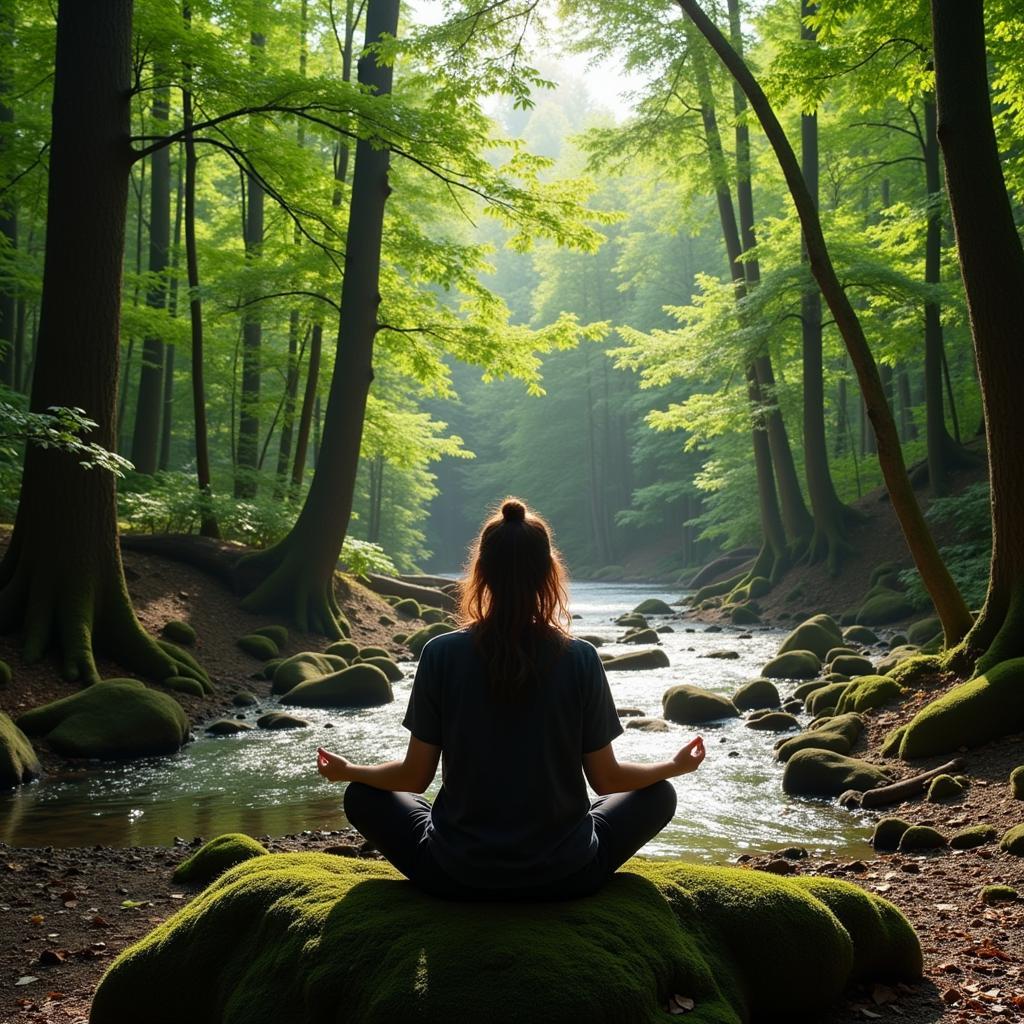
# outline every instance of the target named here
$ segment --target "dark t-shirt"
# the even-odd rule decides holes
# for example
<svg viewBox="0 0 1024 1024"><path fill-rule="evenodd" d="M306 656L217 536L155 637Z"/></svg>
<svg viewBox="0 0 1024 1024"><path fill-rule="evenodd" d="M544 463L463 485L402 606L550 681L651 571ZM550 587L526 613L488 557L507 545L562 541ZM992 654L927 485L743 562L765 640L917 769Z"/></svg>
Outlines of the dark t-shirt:
<svg viewBox="0 0 1024 1024"><path fill-rule="evenodd" d="M443 748L442 786L433 804L427 839L437 863L450 875L467 885L483 888L506 888L557 881L586 866L597 851L582 763L582 754L601 749L622 732L603 666L593 646L575 638L551 660L537 686L520 698L498 701L490 693L483 663L469 631L458 631L433 638L422 651L403 725L421 741Z"/></svg>

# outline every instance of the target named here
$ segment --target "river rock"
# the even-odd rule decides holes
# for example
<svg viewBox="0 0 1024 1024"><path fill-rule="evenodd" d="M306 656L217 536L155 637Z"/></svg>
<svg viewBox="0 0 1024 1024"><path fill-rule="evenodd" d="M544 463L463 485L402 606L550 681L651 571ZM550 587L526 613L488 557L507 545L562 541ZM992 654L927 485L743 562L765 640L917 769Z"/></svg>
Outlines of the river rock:
<svg viewBox="0 0 1024 1024"><path fill-rule="evenodd" d="M730 620L735 625L744 626L757 624L761 622L761 616L754 610L747 605L740 604L733 607L730 612Z"/></svg>
<svg viewBox="0 0 1024 1024"><path fill-rule="evenodd" d="M823 678L809 681L798 685L793 692L792 697L799 700L804 701L815 691L828 685L829 681Z"/></svg>
<svg viewBox="0 0 1024 1024"><path fill-rule="evenodd" d="M665 668L670 666L668 655L661 648L649 648L612 657L604 661L604 668L608 671L643 670Z"/></svg>
<svg viewBox="0 0 1024 1024"><path fill-rule="evenodd" d="M980 824L963 828L948 839L950 848L959 850L972 849L995 842L998 837L997 829L991 825Z"/></svg>
<svg viewBox="0 0 1024 1024"><path fill-rule="evenodd" d="M715 650L701 655L702 658L722 660L736 660L740 657L739 653L733 650Z"/></svg>
<svg viewBox="0 0 1024 1024"><path fill-rule="evenodd" d="M278 647L271 638L253 633L242 637L237 640L237 646L244 652L261 661L267 661L278 656L280 652Z"/></svg>
<svg viewBox="0 0 1024 1024"><path fill-rule="evenodd" d="M906 631L907 641L919 646L926 644L943 633L940 621L937 617L933 616L914 622Z"/></svg>
<svg viewBox="0 0 1024 1024"><path fill-rule="evenodd" d="M392 686L386 675L378 667L365 663L360 663L326 676L301 683L282 696L281 703L305 707L336 708L358 708L382 705L394 700Z"/></svg>
<svg viewBox="0 0 1024 1024"><path fill-rule="evenodd" d="M835 658L844 655L858 655L860 652L848 646L838 646L829 650L824 660L825 664L830 664Z"/></svg>
<svg viewBox="0 0 1024 1024"><path fill-rule="evenodd" d="M788 760L783 774L783 790L790 795L836 797L848 790L863 792L885 785L891 780L889 773L865 761L824 749L808 748L796 751Z"/></svg>
<svg viewBox="0 0 1024 1024"><path fill-rule="evenodd" d="M274 731L309 727L309 722L281 711L273 711L260 716L257 720L256 724L259 729Z"/></svg>
<svg viewBox="0 0 1024 1024"><path fill-rule="evenodd" d="M1024 800L1024 765L1012 769L1010 774L1008 783L1009 793L1009 798L1017 800Z"/></svg>
<svg viewBox="0 0 1024 1024"><path fill-rule="evenodd" d="M844 754L848 753L863 731L864 724L859 715L845 714L830 718L813 728L809 729L794 737L777 741L775 748L776 759L786 762L798 751L806 749L819 749Z"/></svg>
<svg viewBox="0 0 1024 1024"><path fill-rule="evenodd" d="M633 613L627 613L618 617L614 622L621 627L627 627L633 629L641 629L649 627L648 621L644 615Z"/></svg>
<svg viewBox="0 0 1024 1024"><path fill-rule="evenodd" d="M646 615L670 615L674 614L673 609L665 602L659 599L651 598L643 601L634 608L631 614Z"/></svg>
<svg viewBox="0 0 1024 1024"><path fill-rule="evenodd" d="M20 728L5 714L0 711L0 790L17 787L38 777L41 773L41 766L30 740Z"/></svg>
<svg viewBox="0 0 1024 1024"><path fill-rule="evenodd" d="M185 646L193 646L196 641L196 631L189 623L179 620L170 620L162 626L161 634L171 642Z"/></svg>
<svg viewBox="0 0 1024 1024"><path fill-rule="evenodd" d="M825 712L835 709L849 684L844 682L830 683L814 691L805 701L806 711L815 716L821 715Z"/></svg>
<svg viewBox="0 0 1024 1024"><path fill-rule="evenodd" d="M664 718L679 724L698 724L738 716L738 710L730 700L696 686L682 684L669 688L662 697Z"/></svg>
<svg viewBox="0 0 1024 1024"><path fill-rule="evenodd" d="M189 738L189 722L180 704L169 695L146 687L139 681L131 679L113 679L99 682L77 693L24 713L17 720L18 727L29 737L45 739L49 746L62 756L87 758L118 759L167 754L177 751Z"/></svg>
<svg viewBox="0 0 1024 1024"><path fill-rule="evenodd" d="M369 658L363 658L363 663L372 665L378 668L388 677L389 681L394 682L401 680L405 675L399 665L389 657L385 656L374 656Z"/></svg>
<svg viewBox="0 0 1024 1024"><path fill-rule="evenodd" d="M145 1005L147 1024L257 1020L309 1024L346 1018L365 1024L458 1021L543 1024L638 1024L665 1018L666 978L695 1000L701 1021L783 1020L822 1015L854 981L916 982L922 975L921 945L895 906L847 882L811 877L781 878L750 870L637 859L611 878L595 896L570 902L448 903L418 892L387 863L315 853L255 855L217 880L197 899L117 958L98 987L91 1008L91 1024L125 1024ZM785 936L785 956L765 955L776 947Z"/></svg>
<svg viewBox="0 0 1024 1024"><path fill-rule="evenodd" d="M876 633L866 626L856 624L845 627L842 632L842 636L846 640L869 646L878 643L879 639Z"/></svg>
<svg viewBox="0 0 1024 1024"><path fill-rule="evenodd" d="M234 719L218 719L209 724L205 727L205 731L208 735L217 736L224 736L253 731L253 726L247 723Z"/></svg>
<svg viewBox="0 0 1024 1024"><path fill-rule="evenodd" d="M646 732L664 732L669 731L669 724L661 718L643 717L627 719L625 726L628 729L633 729Z"/></svg>
<svg viewBox="0 0 1024 1024"><path fill-rule="evenodd" d="M900 839L898 847L899 852L911 852L943 848L947 847L947 839L937 830L929 826L913 825L904 832Z"/></svg>
<svg viewBox="0 0 1024 1024"><path fill-rule="evenodd" d="M733 695L732 702L739 710L748 710L766 708L777 708L781 704L777 687L768 679L755 679L742 684Z"/></svg>
<svg viewBox="0 0 1024 1024"><path fill-rule="evenodd" d="M904 594L898 591L883 587L876 587L868 596L856 613L856 624L871 626L888 624L913 614L913 606Z"/></svg>
<svg viewBox="0 0 1024 1024"><path fill-rule="evenodd" d="M255 695L248 691L243 690L233 694L231 702L233 706L241 708L253 706L259 702Z"/></svg>
<svg viewBox="0 0 1024 1024"><path fill-rule="evenodd" d="M837 713L860 712L878 708L900 699L904 692L897 682L890 677L877 675L866 675L853 680L844 690L836 706Z"/></svg>
<svg viewBox="0 0 1024 1024"><path fill-rule="evenodd" d="M414 658L418 659L423 648L430 639L454 631L454 627L442 622L438 622L426 626L410 635L406 643Z"/></svg>
<svg viewBox="0 0 1024 1024"><path fill-rule="evenodd" d="M581 635L577 638L591 644L594 648L599 648L609 641L601 636L590 634Z"/></svg>
<svg viewBox="0 0 1024 1024"><path fill-rule="evenodd" d="M341 655L313 652L300 652L281 662L274 673L271 690L275 694L280 695L285 694L301 683L326 676L347 667L347 663Z"/></svg>
<svg viewBox="0 0 1024 1024"><path fill-rule="evenodd" d="M270 625L254 629L251 635L260 636L270 639L279 650L284 648L288 644L289 636L288 629L282 625Z"/></svg>
<svg viewBox="0 0 1024 1024"><path fill-rule="evenodd" d="M748 728L759 731L783 732L798 729L800 725L799 721L794 714L781 711L770 711L748 719L744 724Z"/></svg>
<svg viewBox="0 0 1024 1024"><path fill-rule="evenodd" d="M344 639L334 642L327 647L324 653L328 655L339 657L349 663L359 655L359 647L351 640Z"/></svg>
<svg viewBox="0 0 1024 1024"><path fill-rule="evenodd" d="M418 601L412 598L403 598L394 603L393 609L398 617L404 620L420 619L422 615L422 609Z"/></svg>
<svg viewBox="0 0 1024 1024"><path fill-rule="evenodd" d="M177 866L172 876L175 883L204 886L212 882L230 868L255 857L268 855L268 851L260 843L248 836L240 833L232 833L222 835L209 841L187 859Z"/></svg>
<svg viewBox="0 0 1024 1024"><path fill-rule="evenodd" d="M817 655L808 650L792 650L781 654L767 663L762 670L761 676L775 678L811 679L821 671L821 662Z"/></svg>
<svg viewBox="0 0 1024 1024"><path fill-rule="evenodd" d="M1000 849L1014 856L1024 856L1024 824L1020 824L1006 831L1000 840Z"/></svg>
<svg viewBox="0 0 1024 1024"><path fill-rule="evenodd" d="M830 649L842 644L842 635L838 625L830 616L819 615L805 621L795 628L785 639L779 649L779 655L792 651L811 651L821 660L825 658Z"/></svg>
<svg viewBox="0 0 1024 1024"><path fill-rule="evenodd" d="M650 644L660 644L661 642L659 635L654 629L648 627L629 631L622 637L621 642L627 644L635 645Z"/></svg>
<svg viewBox="0 0 1024 1024"><path fill-rule="evenodd" d="M896 817L884 817L876 825L871 839L871 843L876 851L894 851L898 848L901 838L911 826L910 823Z"/></svg>
<svg viewBox="0 0 1024 1024"><path fill-rule="evenodd" d="M633 707L616 707L616 713L620 718L624 717L628 718L633 717L642 717L646 714L642 709Z"/></svg>
<svg viewBox="0 0 1024 1024"><path fill-rule="evenodd" d="M857 655L840 655L832 660L830 664L831 671L852 678L859 676L871 675L875 673L875 669L870 659Z"/></svg>

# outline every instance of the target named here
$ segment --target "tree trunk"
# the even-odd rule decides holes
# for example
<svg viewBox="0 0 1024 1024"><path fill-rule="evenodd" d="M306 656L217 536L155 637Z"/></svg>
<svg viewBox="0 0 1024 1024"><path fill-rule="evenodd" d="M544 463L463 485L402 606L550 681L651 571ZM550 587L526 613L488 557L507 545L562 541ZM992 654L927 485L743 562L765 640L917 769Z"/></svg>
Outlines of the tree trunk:
<svg viewBox="0 0 1024 1024"><path fill-rule="evenodd" d="M289 343L282 426L276 469L275 496L279 498L284 495L291 462L296 403L301 359L298 338L300 326L298 310L291 310L289 318Z"/></svg>
<svg viewBox="0 0 1024 1024"><path fill-rule="evenodd" d="M877 368L859 320L837 276L822 231L816 207L804 181L795 155L775 114L757 82L695 0L677 0L681 8L692 18L734 77L739 81L775 152L802 225L812 272L815 276L854 364L877 440L879 461L892 504L923 582L932 599L942 623L947 644L959 643L971 625L971 616L962 597L939 554L908 479L895 423L881 387Z"/></svg>
<svg viewBox="0 0 1024 1024"><path fill-rule="evenodd" d="M313 630L335 637L342 635L344 621L334 594L334 575L351 514L367 397L373 377L372 360L379 302L379 274L385 203L390 191L388 180L390 151L361 138L357 144L342 289L338 345L323 431L321 452L306 501L291 532L274 547L244 559L239 566L239 585L246 594L243 605L250 610L282 611L302 630ZM366 17L366 42L370 47L382 37L397 35L399 0L369 0ZM381 96L391 94L392 67L379 63L371 50L359 60L358 80L368 91Z"/></svg>
<svg viewBox="0 0 1024 1024"><path fill-rule="evenodd" d="M4 156L8 138L13 136L14 111L7 99L13 88L13 66L15 23L14 3L0 6L0 156ZM13 272L0 286L0 383L12 389L17 388L16 359L16 341L18 330L18 302ZM14 189L8 188L0 198L0 233L5 237L12 262L16 259L18 246L17 198Z"/></svg>
<svg viewBox="0 0 1024 1024"><path fill-rule="evenodd" d="M143 342L131 455L137 471L146 474L155 474L159 464L160 429L163 400L165 360L164 342L159 335L149 335ZM151 154L148 269L153 278L146 295L146 304L153 309L165 309L167 300L166 271L169 259L170 239L170 149L165 145ZM169 110L169 91L164 70L156 67L154 74L157 84L154 89L152 106L153 134L166 133Z"/></svg>
<svg viewBox="0 0 1024 1024"><path fill-rule="evenodd" d="M177 318L179 310L179 273L184 201L184 161L179 157L177 168L177 181L173 240L171 262L171 278L168 290L168 314L173 319ZM163 472L169 468L173 425L175 346L167 342L165 349L164 383L159 468Z"/></svg>
<svg viewBox="0 0 1024 1024"><path fill-rule="evenodd" d="M1021 525L1021 510L1024 506L1024 461L1020 457L1019 404L1024 393L1024 325L1018 303L1024 292L1024 254L1005 184L992 122L987 72L982 0L932 0L938 128L979 377L985 418L991 494L993 546L989 590L982 611L963 648L968 656L981 655L975 668L979 673L1006 659L1024 654L1024 530Z"/></svg>
<svg viewBox="0 0 1024 1024"><path fill-rule="evenodd" d="M133 155L130 144L132 0L109 0L91 4L62 0L58 8L45 254L38 348L31 395L31 410L42 411L52 406L80 407L98 424L89 439L109 449L114 446L121 284L129 174ZM84 469L73 455L30 445L26 452L20 500L12 538L0 568L0 626L5 632L22 629L25 659L32 662L55 648L65 677L90 682L99 679L93 651L103 651L128 669L161 679L180 674L201 678L201 671L182 663L143 631L134 614L124 578L118 542L115 477L103 469Z"/></svg>
<svg viewBox="0 0 1024 1024"><path fill-rule="evenodd" d="M900 414L900 437L903 442L916 440L918 435L917 428L912 415L912 402L909 375L905 365L898 363L896 372Z"/></svg>
<svg viewBox="0 0 1024 1024"><path fill-rule="evenodd" d="M313 325L310 347L310 355L305 388L296 437L295 454L292 471L292 497L297 496L302 486L308 457L310 437L317 394L322 345L322 325L318 323Z"/></svg>

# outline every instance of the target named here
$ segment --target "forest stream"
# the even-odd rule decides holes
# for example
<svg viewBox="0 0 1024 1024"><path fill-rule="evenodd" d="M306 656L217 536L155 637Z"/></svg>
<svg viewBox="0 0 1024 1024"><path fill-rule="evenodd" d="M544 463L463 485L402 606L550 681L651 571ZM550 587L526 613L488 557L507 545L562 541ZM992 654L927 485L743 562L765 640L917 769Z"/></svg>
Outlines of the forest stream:
<svg viewBox="0 0 1024 1024"><path fill-rule="evenodd" d="M395 684L395 702L381 707L348 711L303 709L302 716L313 728L198 738L174 756L72 770L0 795L0 840L14 846L169 845L174 839L241 831L257 836L290 834L306 829L336 829L345 824L339 791L317 776L314 766L316 747L322 744L364 764L403 756L409 734L401 726L416 664L408 662L404 679ZM717 861L734 859L739 853L795 845L837 856L871 857L868 824L860 817L829 802L789 798L781 790L782 766L770 757L774 734L749 730L738 718L701 727L710 754L699 776L675 779L680 805L674 821L641 852L648 854ZM706 633L706 625L671 618L673 632L661 635L671 668L608 674L616 705L658 717L662 692L675 682L692 682L728 697L775 654L784 632L759 626L747 640L739 628ZM626 632L613 621L650 596L673 602L679 595L652 585L582 582L571 587L574 630L614 640ZM697 730L670 724L667 733L628 729L615 743L621 760L651 761L669 758ZM600 650L622 654L635 648L609 642ZM738 652L737 659L707 658L708 653L725 650ZM277 706L276 700L266 700L248 718ZM797 683L781 684L784 694Z"/></svg>

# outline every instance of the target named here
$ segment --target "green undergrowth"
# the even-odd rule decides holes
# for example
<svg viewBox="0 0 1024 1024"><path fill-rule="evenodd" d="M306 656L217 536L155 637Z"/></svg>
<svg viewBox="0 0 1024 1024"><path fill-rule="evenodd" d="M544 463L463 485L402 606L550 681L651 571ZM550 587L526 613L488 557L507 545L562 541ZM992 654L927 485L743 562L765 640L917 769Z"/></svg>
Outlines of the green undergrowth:
<svg viewBox="0 0 1024 1024"><path fill-rule="evenodd" d="M171 919L119 956L99 986L92 1007L91 1024L122 1024L143 1014L150 1024L276 1024L312 1024L485 1021L495 1024L655 1024L668 1018L664 1007L671 994L689 995L696 1005L686 1018L696 1024L739 1024L752 1020L779 1020L823 1010L852 982L862 980L915 981L921 976L921 952L915 933L894 906L850 884L830 879L787 879L751 871L634 859L594 897L560 903L469 904L444 902L421 894L387 865L314 853L261 855L231 869Z"/></svg>

